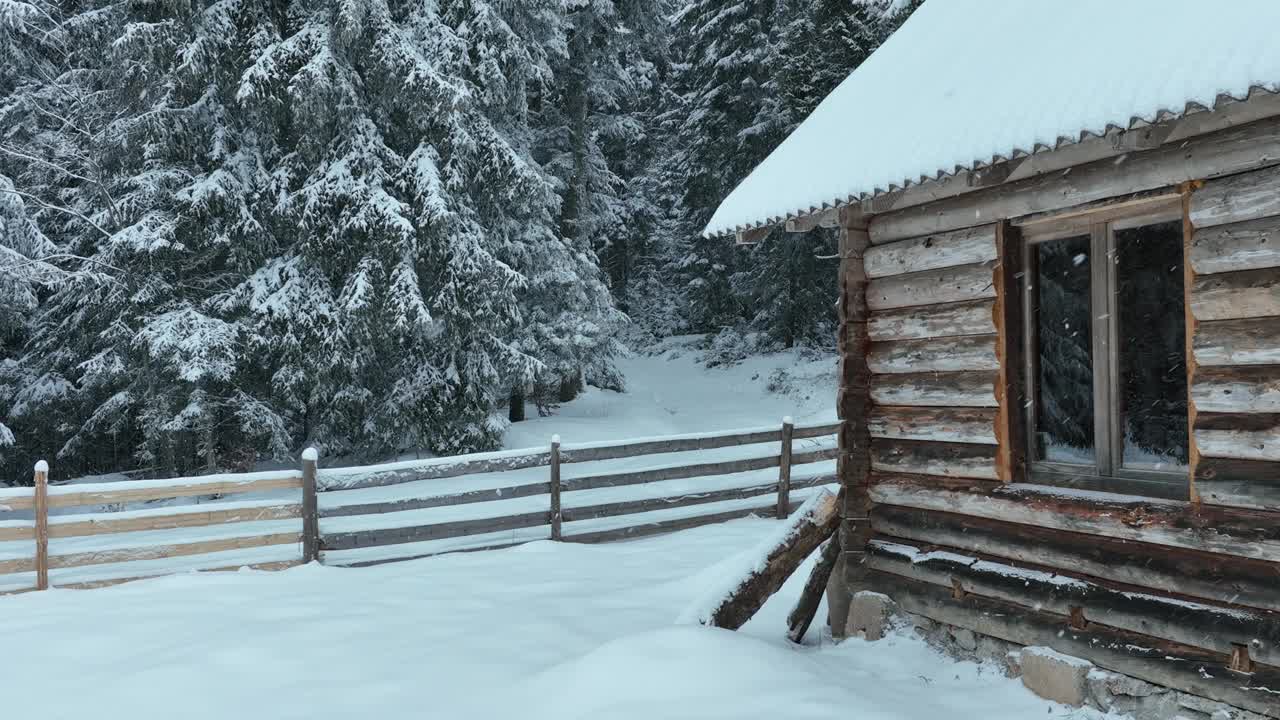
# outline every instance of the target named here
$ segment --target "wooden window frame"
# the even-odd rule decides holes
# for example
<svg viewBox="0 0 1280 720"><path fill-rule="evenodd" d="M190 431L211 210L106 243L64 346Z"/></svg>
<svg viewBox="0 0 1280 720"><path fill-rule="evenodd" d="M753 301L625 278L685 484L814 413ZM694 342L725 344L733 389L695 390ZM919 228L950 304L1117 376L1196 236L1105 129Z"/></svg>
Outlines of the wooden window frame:
<svg viewBox="0 0 1280 720"><path fill-rule="evenodd" d="M1190 500L1189 469L1161 470L1124 468L1118 394L1120 380L1118 323L1115 319L1118 277L1115 259L1116 231L1165 222L1185 223L1179 194L1164 194L1120 203L1093 211L1069 212L1017 223L1022 239L1020 247L1023 274L1022 351L1025 400L1023 416L1027 477L1033 483L1178 500ZM1037 258L1034 249L1038 244L1085 235L1090 237L1090 286L1094 408L1095 461L1092 465L1036 460L1033 450L1036 434L1038 361L1036 303Z"/></svg>

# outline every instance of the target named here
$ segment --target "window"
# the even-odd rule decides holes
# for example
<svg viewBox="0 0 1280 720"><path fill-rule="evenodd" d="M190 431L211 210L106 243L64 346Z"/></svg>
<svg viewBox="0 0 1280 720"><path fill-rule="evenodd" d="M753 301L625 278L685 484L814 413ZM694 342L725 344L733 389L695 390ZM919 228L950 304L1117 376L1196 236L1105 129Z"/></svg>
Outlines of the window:
<svg viewBox="0 0 1280 720"><path fill-rule="evenodd" d="M1188 428L1184 300L1183 229L1179 206L1166 202L1119 214L1024 224L1025 314L1026 407L1029 470L1033 481L1164 497L1187 498Z"/></svg>

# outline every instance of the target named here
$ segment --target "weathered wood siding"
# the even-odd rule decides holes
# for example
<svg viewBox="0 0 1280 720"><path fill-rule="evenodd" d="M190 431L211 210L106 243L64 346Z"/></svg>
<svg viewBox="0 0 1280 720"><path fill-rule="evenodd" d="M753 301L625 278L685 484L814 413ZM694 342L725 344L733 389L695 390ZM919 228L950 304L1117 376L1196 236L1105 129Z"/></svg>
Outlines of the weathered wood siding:
<svg viewBox="0 0 1280 720"><path fill-rule="evenodd" d="M1192 231L1188 253L1191 284L1191 383L1192 421L1195 450L1195 490L1201 503L1280 511L1280 391L1280 166L1211 180L1191 194L1186 211Z"/></svg>
<svg viewBox="0 0 1280 720"><path fill-rule="evenodd" d="M1108 169L1101 164L872 217L865 259L867 333L844 345L845 364L869 373L869 480L858 465L857 483L869 484L871 539L866 545L866 516L846 517L841 537L857 539L858 563L846 563L847 587L885 591L911 612L1018 643L1047 645L1113 670L1280 719L1280 547L1280 166L1280 122L1269 120L1197 139L1191 146L1142 153ZM1190 426L1196 495L1189 501L1145 500L1113 494L1034 486L1022 476L1020 330L1021 280L1008 249L1019 241L1005 221L1023 213L1044 212L1204 177L1185 202ZM1247 676L1226 669L1244 651L1255 669Z"/></svg>

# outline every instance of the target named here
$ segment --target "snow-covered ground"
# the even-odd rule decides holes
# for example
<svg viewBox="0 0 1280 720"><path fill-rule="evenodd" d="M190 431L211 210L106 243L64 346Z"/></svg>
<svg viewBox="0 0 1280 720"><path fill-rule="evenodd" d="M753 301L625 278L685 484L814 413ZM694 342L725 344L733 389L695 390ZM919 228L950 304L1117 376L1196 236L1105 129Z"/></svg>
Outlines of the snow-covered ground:
<svg viewBox="0 0 1280 720"><path fill-rule="evenodd" d="M625 394L591 388L572 402L563 405L550 417L538 417L532 402L528 406L529 420L511 425L503 442L507 449L547 445L552 434L559 434L564 443L591 442L775 425L790 415L798 424L835 421L836 361L835 354L815 356L799 350L750 357L731 367L703 367L691 337L666 340L654 354L640 354L617 361L628 385Z"/></svg>
<svg viewBox="0 0 1280 720"><path fill-rule="evenodd" d="M677 617L779 525L775 520L746 519L633 542L591 546L538 542L506 550L455 554L368 568L302 567L276 573L258 572L187 574L86 591L59 590L0 598L0 634L6 691L0 699L0 717L93 720L208 719L443 718L642 720L683 718L887 720L1093 718L1099 715L1042 701L991 667L949 661L905 633L871 644L856 639L834 646L814 629L805 648L784 641L785 618L809 570L804 568L740 633L674 624Z"/></svg>

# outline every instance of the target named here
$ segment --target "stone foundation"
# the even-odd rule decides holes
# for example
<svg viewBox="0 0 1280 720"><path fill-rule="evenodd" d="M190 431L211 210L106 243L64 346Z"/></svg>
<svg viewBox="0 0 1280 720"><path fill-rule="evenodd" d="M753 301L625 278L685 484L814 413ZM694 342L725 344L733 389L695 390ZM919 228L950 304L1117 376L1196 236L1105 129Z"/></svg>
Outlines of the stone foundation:
<svg viewBox="0 0 1280 720"><path fill-rule="evenodd" d="M833 633L838 637L865 637L871 640L878 639L892 629L914 633L954 660L984 662L1000 668L1009 677L1021 679L1024 685L1041 697L1077 707L1085 706L1106 712L1131 715L1136 720L1270 720L1264 716L1226 704L1156 685L1128 676L1101 669L1087 661L1040 647L1025 647L902 611L888 596L871 591L853 594L843 634Z"/></svg>

